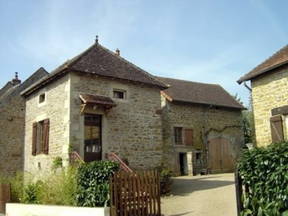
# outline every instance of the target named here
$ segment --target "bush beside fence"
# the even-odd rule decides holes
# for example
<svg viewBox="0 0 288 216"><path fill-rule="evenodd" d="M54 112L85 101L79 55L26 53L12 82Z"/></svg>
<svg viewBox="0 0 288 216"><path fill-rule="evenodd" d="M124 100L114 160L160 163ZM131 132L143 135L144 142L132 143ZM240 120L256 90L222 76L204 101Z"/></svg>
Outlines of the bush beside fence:
<svg viewBox="0 0 288 216"><path fill-rule="evenodd" d="M238 164L239 176L241 178L242 184L246 186L241 197L243 205L243 209L240 216L273 216L288 215L286 211L288 208L288 141L283 143L273 144L265 148L255 148L252 150L243 152L241 159Z"/></svg>

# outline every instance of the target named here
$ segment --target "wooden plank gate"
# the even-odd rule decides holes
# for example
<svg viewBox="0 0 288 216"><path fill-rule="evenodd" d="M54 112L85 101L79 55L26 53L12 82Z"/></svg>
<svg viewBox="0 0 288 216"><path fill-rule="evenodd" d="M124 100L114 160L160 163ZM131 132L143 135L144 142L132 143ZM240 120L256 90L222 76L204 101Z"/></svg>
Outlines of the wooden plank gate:
<svg viewBox="0 0 288 216"><path fill-rule="evenodd" d="M147 171L132 173L120 171L114 174L114 175L110 180L111 215L112 216L161 216L160 189L160 179L158 171Z"/></svg>

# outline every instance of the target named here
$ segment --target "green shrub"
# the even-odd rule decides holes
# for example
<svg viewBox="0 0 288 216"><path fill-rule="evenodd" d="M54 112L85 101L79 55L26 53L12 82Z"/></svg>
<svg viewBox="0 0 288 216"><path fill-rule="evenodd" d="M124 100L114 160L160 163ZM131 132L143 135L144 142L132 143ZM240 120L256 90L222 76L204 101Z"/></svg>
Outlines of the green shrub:
<svg viewBox="0 0 288 216"><path fill-rule="evenodd" d="M42 182L39 193L39 201L41 204L60 205L76 205L76 198L75 200L77 186L76 183L76 177L77 169L76 169L72 167L69 167L65 170L61 170L61 172L54 173L44 178L41 182Z"/></svg>
<svg viewBox="0 0 288 216"><path fill-rule="evenodd" d="M249 192L244 193L243 199L244 209L241 215L262 216L280 216L282 212L288 209L288 142L273 144L265 148L256 148L252 150L243 152L240 162L238 164L239 174L243 179L243 183L249 185Z"/></svg>
<svg viewBox="0 0 288 216"><path fill-rule="evenodd" d="M160 168L159 173L160 171L160 190L162 195L163 195L167 194L171 192L172 181L171 176L172 178L173 173L170 169L164 168Z"/></svg>
<svg viewBox="0 0 288 216"><path fill-rule="evenodd" d="M33 183L29 184L24 187L23 196L22 202L28 204L40 204L39 196L41 188L41 183L39 182L35 183Z"/></svg>
<svg viewBox="0 0 288 216"><path fill-rule="evenodd" d="M78 206L92 207L103 206L109 202L109 179L113 174L115 172L119 170L119 166L117 163L109 161L96 161L89 163L83 164L78 168L77 179L77 189L76 202Z"/></svg>
<svg viewBox="0 0 288 216"><path fill-rule="evenodd" d="M52 165L52 170L55 170L59 168L62 168L63 164L63 161L61 157L58 157L54 158Z"/></svg>

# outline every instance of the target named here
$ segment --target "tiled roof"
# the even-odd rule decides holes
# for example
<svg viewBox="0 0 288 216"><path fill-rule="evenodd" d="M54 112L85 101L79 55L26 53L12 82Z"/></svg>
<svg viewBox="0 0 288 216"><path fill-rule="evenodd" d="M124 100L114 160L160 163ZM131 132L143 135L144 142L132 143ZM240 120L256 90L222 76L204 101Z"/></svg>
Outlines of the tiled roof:
<svg viewBox="0 0 288 216"><path fill-rule="evenodd" d="M49 83L57 77L64 73L71 71L75 71L85 73L92 74L119 79L137 82L163 89L168 87L153 76L147 72L126 60L120 56L97 43L96 43L79 55L68 61L63 64L50 73L48 77L40 81L32 87L23 92L24 95L31 94L35 90L42 87L41 85Z"/></svg>
<svg viewBox="0 0 288 216"><path fill-rule="evenodd" d="M85 104L98 104L108 106L116 106L115 102L110 98L108 97L98 95L86 94L80 94L80 98L83 102Z"/></svg>
<svg viewBox="0 0 288 216"><path fill-rule="evenodd" d="M47 76L48 74L48 72L42 67L36 71L27 79L22 83L15 86L14 87L12 83L10 87L10 88L5 91L5 93L1 94L0 97L0 105L4 104L8 102L10 98L12 98L16 95L22 94L21 93L22 91L35 83L42 78ZM10 81L9 83L11 83Z"/></svg>
<svg viewBox="0 0 288 216"><path fill-rule="evenodd" d="M217 106L233 108L240 109L246 109L237 101L225 90L219 85L215 84L210 84L194 82L175 79L160 77L158 77L161 81L165 83L170 85L170 88L163 91L165 95L171 99L172 101L199 104L212 105Z"/></svg>
<svg viewBox="0 0 288 216"><path fill-rule="evenodd" d="M252 79L258 76L268 72L276 68L288 63L288 45L287 45L281 49L277 52L262 63L248 73L241 77L237 82L240 84L245 81L247 81Z"/></svg>

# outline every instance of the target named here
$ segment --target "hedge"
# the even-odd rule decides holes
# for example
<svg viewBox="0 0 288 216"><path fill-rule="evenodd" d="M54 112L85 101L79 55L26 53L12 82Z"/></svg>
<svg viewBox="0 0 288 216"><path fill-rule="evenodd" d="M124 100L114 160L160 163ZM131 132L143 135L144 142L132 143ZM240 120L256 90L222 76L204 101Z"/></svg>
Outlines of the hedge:
<svg viewBox="0 0 288 216"><path fill-rule="evenodd" d="M77 177L77 189L76 202L77 206L92 207L101 207L109 204L109 179L115 172L119 170L119 164L111 161L96 161L89 163L83 164L78 168Z"/></svg>
<svg viewBox="0 0 288 216"><path fill-rule="evenodd" d="M242 216L250 215L253 216L273 216L288 215L286 210L288 209L288 142L284 142L282 143L272 144L267 147L256 148L244 151L238 164L239 173L243 180L243 183L249 187L249 191L245 193L243 197L244 209L241 213Z"/></svg>

